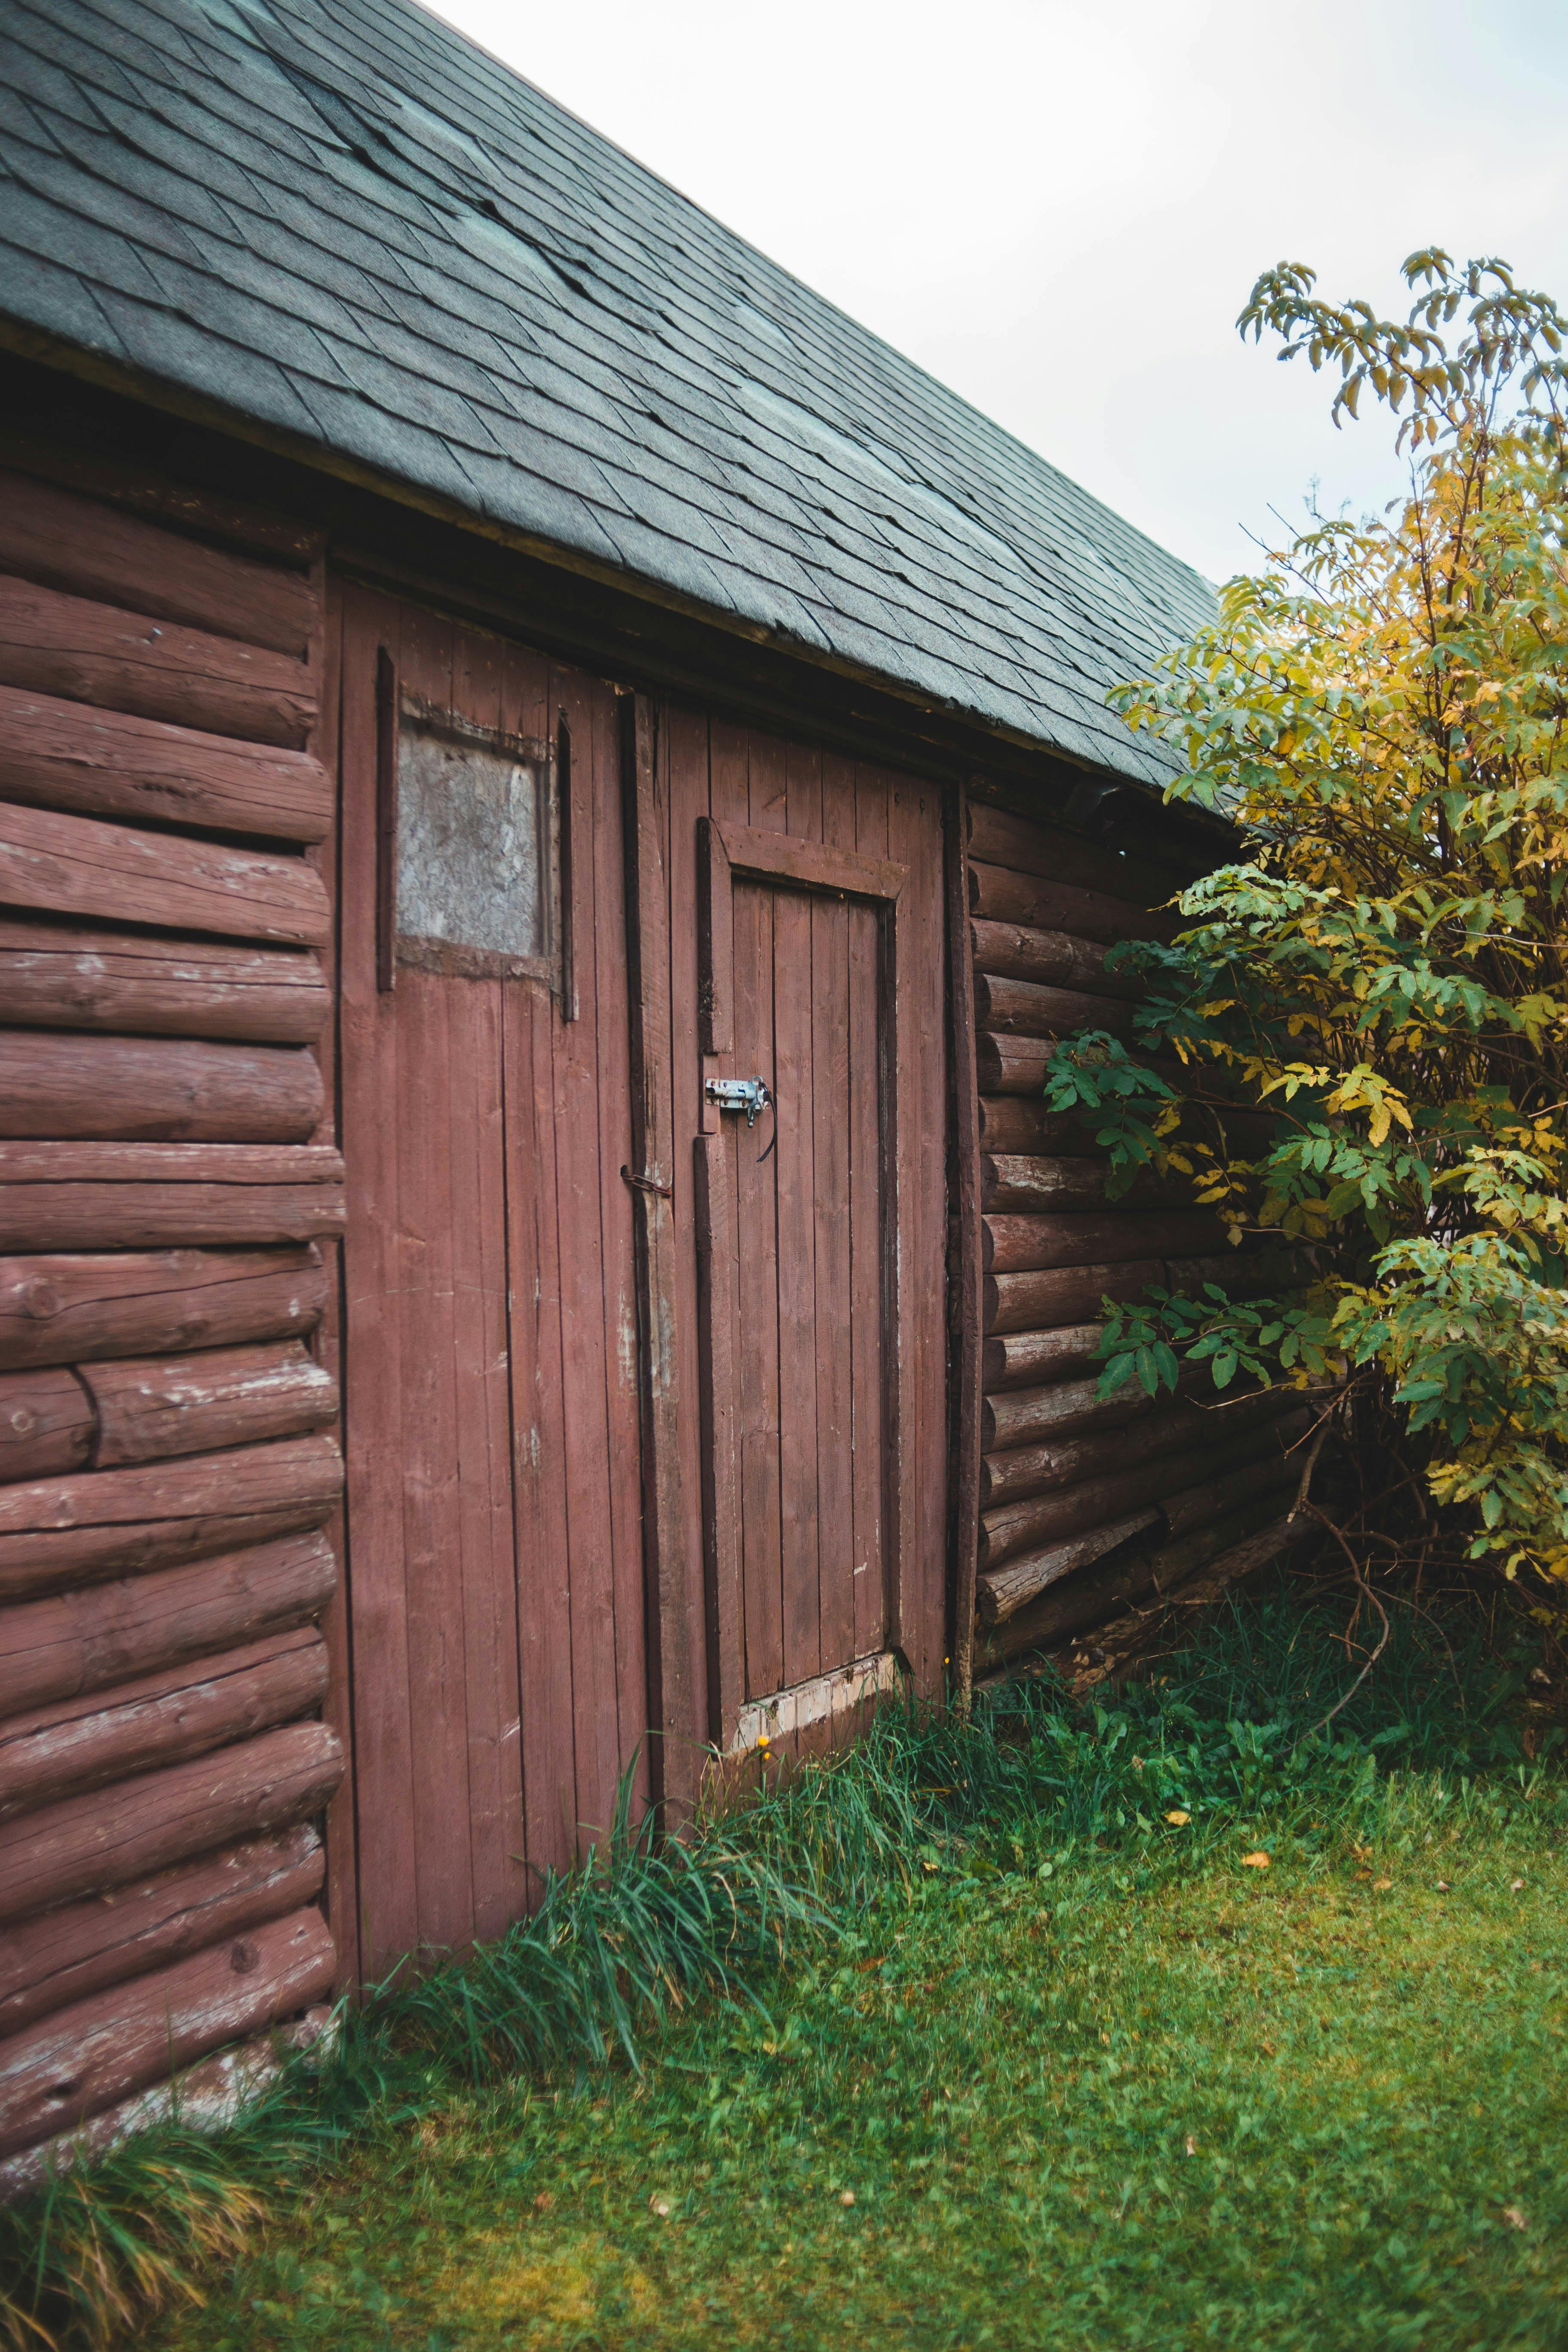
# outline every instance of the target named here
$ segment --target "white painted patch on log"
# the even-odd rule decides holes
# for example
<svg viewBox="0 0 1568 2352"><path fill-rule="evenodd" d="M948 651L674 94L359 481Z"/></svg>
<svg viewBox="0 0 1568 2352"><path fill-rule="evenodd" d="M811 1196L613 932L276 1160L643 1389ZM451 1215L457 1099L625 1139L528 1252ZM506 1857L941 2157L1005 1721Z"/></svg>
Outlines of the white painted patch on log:
<svg viewBox="0 0 1568 2352"><path fill-rule="evenodd" d="M723 1752L732 1757L754 1751L765 1738L770 1744L820 1722L837 1719L861 1704L896 1689L900 1673L894 1653L887 1650L751 1703L741 1708L736 1727Z"/></svg>
<svg viewBox="0 0 1568 2352"><path fill-rule="evenodd" d="M132 2096L79 2128L0 2162L0 2205L16 2201L79 2162L103 2156L135 2135L174 2118L187 2127L210 2135L229 2127L245 2106L269 2088L282 2064L294 2053L319 2045L329 2050L337 2033L339 2011L319 2003L289 2024L247 2041L192 2068L174 2080Z"/></svg>

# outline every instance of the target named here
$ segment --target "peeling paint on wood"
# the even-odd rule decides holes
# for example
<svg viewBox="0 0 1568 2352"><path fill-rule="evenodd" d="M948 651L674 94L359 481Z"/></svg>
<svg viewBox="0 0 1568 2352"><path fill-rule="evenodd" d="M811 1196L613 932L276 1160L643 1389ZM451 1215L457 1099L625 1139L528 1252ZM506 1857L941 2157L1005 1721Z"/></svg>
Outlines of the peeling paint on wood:
<svg viewBox="0 0 1568 2352"><path fill-rule="evenodd" d="M896 1654L889 1650L853 1663L743 1706L740 1712L735 1729L723 1748L727 1758L752 1753L763 1744L772 1745L818 1725L832 1724L899 1688L900 1676Z"/></svg>

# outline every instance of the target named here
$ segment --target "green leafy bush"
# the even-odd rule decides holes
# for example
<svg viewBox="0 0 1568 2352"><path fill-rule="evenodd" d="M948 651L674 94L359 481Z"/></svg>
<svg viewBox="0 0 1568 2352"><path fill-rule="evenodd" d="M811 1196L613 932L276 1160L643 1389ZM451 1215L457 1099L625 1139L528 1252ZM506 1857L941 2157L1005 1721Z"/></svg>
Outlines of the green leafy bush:
<svg viewBox="0 0 1568 2352"><path fill-rule="evenodd" d="M1311 271L1284 264L1259 279L1239 325L1340 373L1335 421L1368 394L1398 416L1409 493L1380 518L1313 520L1260 576L1230 583L1215 623L1115 698L1131 724L1161 734L1187 761L1170 795L1228 814L1246 853L1183 895L1186 928L1173 946L1118 950L1148 974L1138 1046L1184 1066L1175 1087L1106 1037L1083 1038L1053 1064L1048 1100L1093 1119L1122 1187L1150 1167L1184 1178L1232 1230L1289 1242L1307 1262L1271 1298L1238 1306L1216 1285L1191 1299L1157 1293L1110 1318L1104 1381L1173 1388L1184 1362L1206 1362L1219 1389L1241 1379L1340 1383L1340 1418L1363 1487L1346 1528L1362 1566L1449 1554L1568 1579L1568 459L1563 320L1549 298L1518 289L1503 262L1454 263L1436 250L1405 263L1415 304L1405 322L1318 300Z"/></svg>

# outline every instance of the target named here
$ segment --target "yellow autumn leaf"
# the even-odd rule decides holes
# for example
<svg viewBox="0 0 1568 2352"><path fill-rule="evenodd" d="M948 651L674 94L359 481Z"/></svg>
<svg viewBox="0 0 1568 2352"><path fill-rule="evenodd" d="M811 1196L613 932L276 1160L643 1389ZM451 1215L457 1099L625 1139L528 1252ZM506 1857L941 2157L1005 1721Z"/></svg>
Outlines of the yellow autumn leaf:
<svg viewBox="0 0 1568 2352"><path fill-rule="evenodd" d="M1270 1857L1266 1852L1258 1851L1245 1855L1241 1858L1243 1866L1262 1869L1270 1868Z"/></svg>
<svg viewBox="0 0 1568 2352"><path fill-rule="evenodd" d="M1179 1809L1168 1811L1164 1817L1169 1823L1179 1827L1188 1825L1192 1817L1188 1811Z"/></svg>

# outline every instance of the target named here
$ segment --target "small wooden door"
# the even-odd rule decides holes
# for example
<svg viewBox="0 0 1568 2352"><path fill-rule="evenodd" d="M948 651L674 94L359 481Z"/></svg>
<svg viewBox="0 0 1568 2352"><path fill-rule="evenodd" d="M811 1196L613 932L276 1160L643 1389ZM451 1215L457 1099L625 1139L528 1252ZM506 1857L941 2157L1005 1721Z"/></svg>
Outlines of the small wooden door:
<svg viewBox="0 0 1568 2352"><path fill-rule="evenodd" d="M896 1267L898 1232L899 908L904 866L769 831L702 819L699 830L700 1009L704 1129L696 1145L711 1736L729 1748L752 1746L759 1728L797 1721L791 1709L762 1706L869 1659L888 1664L899 1639L901 1484L896 1475L900 1392ZM837 1711L818 1692L801 1723Z"/></svg>

